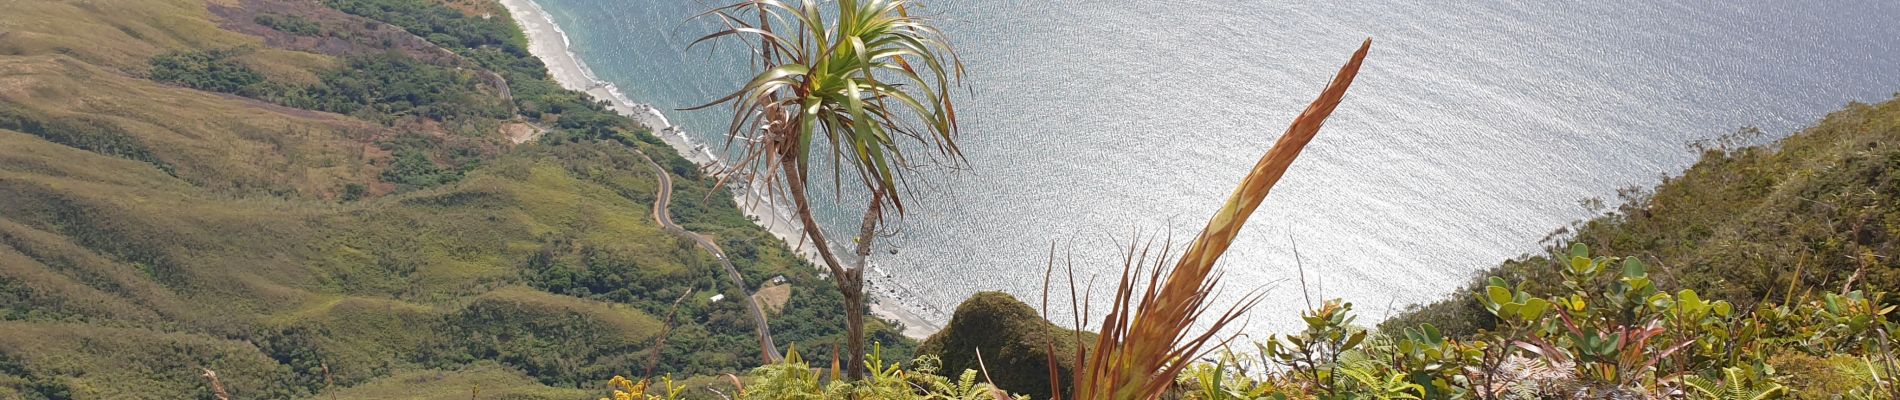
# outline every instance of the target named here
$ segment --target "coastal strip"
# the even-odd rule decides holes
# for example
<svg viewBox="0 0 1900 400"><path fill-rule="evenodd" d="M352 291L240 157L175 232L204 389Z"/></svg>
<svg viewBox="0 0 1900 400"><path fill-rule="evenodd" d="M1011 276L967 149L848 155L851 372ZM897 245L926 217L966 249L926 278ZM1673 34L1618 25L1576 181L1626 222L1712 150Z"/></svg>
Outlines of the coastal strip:
<svg viewBox="0 0 1900 400"><path fill-rule="evenodd" d="M674 125L655 107L633 101L620 92L613 84L600 80L573 51L568 37L546 10L532 0L499 0L527 36L530 52L543 62L554 79L565 88L586 93L596 99L607 101L611 109L642 124L687 159L699 165L724 166L702 145L696 144ZM810 241L803 239L802 227L791 214L755 185L744 185L742 189L729 190L738 206L748 217L816 265L825 265ZM942 328L938 325L897 304L902 301L870 289L872 296L871 312L877 317L902 323L904 336L922 340Z"/></svg>

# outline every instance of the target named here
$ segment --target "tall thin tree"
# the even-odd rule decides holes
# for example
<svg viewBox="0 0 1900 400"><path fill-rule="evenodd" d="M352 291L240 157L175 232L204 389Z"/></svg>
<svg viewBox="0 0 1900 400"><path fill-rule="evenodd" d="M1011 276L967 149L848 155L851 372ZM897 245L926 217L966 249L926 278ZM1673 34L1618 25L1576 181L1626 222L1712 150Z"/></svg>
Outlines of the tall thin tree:
<svg viewBox="0 0 1900 400"><path fill-rule="evenodd" d="M722 179L763 184L776 193L789 194L805 232L814 243L845 300L850 379L863 377L865 295L863 269L879 226L889 215L903 215L910 186L905 176L924 160L906 156L912 152L925 152L924 158L963 164L956 141L959 130L951 94L960 84L963 67L940 30L907 12L916 2L908 0L838 0L822 7L817 0L746 0L712 9L698 17L715 19L724 28L698 39L694 44L730 37L744 43L760 71L731 94L694 109L730 104L732 111L727 145L743 145L743 154ZM814 153L830 167L834 188L841 191L849 179L869 193L852 263L841 262L814 218L808 192Z"/></svg>

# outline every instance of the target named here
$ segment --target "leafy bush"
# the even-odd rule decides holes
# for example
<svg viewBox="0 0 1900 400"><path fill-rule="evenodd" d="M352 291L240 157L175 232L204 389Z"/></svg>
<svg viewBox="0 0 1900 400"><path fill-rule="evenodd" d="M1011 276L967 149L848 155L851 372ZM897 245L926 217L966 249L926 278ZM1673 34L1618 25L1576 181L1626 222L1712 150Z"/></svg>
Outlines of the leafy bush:
<svg viewBox="0 0 1900 400"><path fill-rule="evenodd" d="M401 27L411 33L428 39L438 45L450 49L476 49L488 47L498 48L511 55L531 57L525 46L525 40L509 18L471 18L458 11L435 2L424 0L327 0L325 4L338 10Z"/></svg>
<svg viewBox="0 0 1900 400"><path fill-rule="evenodd" d="M978 383L978 372L973 370L964 370L954 379L936 375L940 364L928 356L915 360L911 369L907 371L894 364L884 363L880 350L874 350L866 359L868 375L864 381L847 382L833 369L829 380L825 380L792 349L784 362L756 369L751 374L754 383L737 388L737 398L749 400L810 399L924 399L989 400L1009 397L1004 391L987 383Z"/></svg>
<svg viewBox="0 0 1900 400"><path fill-rule="evenodd" d="M1663 291L1650 277L1647 266L1635 258L1591 257L1588 249L1578 244L1558 272L1565 277L1559 292L1539 297L1496 277L1475 294L1476 302L1499 322L1466 340L1447 338L1430 325L1404 330L1401 336L1386 336L1350 327L1349 306L1333 302L1306 315L1307 331L1261 345L1263 363L1279 365L1262 376L1243 378L1221 377L1219 385L1193 379L1214 379L1222 368L1243 370L1252 365L1229 358L1209 374L1183 382L1191 399L1233 398L1232 393L1253 393L1252 398L1416 398L1420 399L1585 398L1657 398L1671 393L1693 399L1772 399L1792 394L1808 398L1846 391L1852 399L1894 395L1895 385L1875 379L1830 378L1821 387L1805 381L1811 377L1787 372L1816 372L1812 358L1849 356L1866 362L1870 377L1900 372L1894 352L1894 305L1882 306L1881 294L1825 294L1806 302L1739 309L1727 301L1702 299L1694 290ZM1778 371L1772 365L1790 365L1790 371ZM1801 389L1822 387L1825 392L1806 392Z"/></svg>
<svg viewBox="0 0 1900 400"><path fill-rule="evenodd" d="M224 49L167 53L154 56L150 62L151 68L150 74L153 80L177 84L195 89L227 93L240 93L257 91L259 86L265 83L265 76L232 58L246 51L242 49Z"/></svg>
<svg viewBox="0 0 1900 400"><path fill-rule="evenodd" d="M430 65L399 54L389 53L349 58L344 67L322 74L321 83L308 89L309 108L346 114L367 115L386 121L402 116L419 116L438 121L467 118L507 119L512 112L504 105L494 103L481 90L479 81L466 72Z"/></svg>
<svg viewBox="0 0 1900 400"><path fill-rule="evenodd" d="M618 115L584 93L566 90L551 78L542 62L528 51L526 37L507 17L477 18L435 2L423 0L329 0L325 3L344 12L395 25L458 54L480 66L498 74L507 82L516 107L521 115L551 123L557 128L584 132L590 138L605 138L620 130L633 130L635 126L632 120Z"/></svg>
<svg viewBox="0 0 1900 400"><path fill-rule="evenodd" d="M66 384L56 379L36 375L20 361L4 353L0 353L0 395L7 395L27 399L59 399L72 398L72 388Z"/></svg>
<svg viewBox="0 0 1900 400"><path fill-rule="evenodd" d="M412 187L429 187L452 182L458 179L461 174L443 170L431 161L425 153L415 150L403 149L397 151L392 158L392 165L382 173L382 177L384 181Z"/></svg>
<svg viewBox="0 0 1900 400"><path fill-rule="evenodd" d="M392 183L405 190L432 187L456 182L463 178L467 172L479 166L487 155L477 148L480 144L454 138L441 138L420 134L409 133L396 135L378 142L379 147L390 152L391 158L380 176L381 181Z"/></svg>
<svg viewBox="0 0 1900 400"><path fill-rule="evenodd" d="M268 81L264 75L232 58L247 50L231 49L160 54L152 59L152 79L202 90L234 94L298 108L357 115L385 123L408 115L442 122L479 119L508 119L514 114L507 104L496 100L482 88L483 81L474 77L473 73L428 64L398 53L386 53L348 57L342 66L321 73L319 83L307 88Z"/></svg>

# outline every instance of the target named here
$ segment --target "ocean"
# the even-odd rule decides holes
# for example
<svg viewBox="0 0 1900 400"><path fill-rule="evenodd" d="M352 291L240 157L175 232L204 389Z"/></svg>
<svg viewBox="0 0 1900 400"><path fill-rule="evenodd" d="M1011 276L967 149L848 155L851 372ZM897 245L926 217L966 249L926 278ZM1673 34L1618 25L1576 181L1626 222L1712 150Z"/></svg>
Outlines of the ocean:
<svg viewBox="0 0 1900 400"><path fill-rule="evenodd" d="M1365 326L1409 305L1441 298L1501 260L1539 251L1549 233L1595 213L1585 198L1616 205L1618 187L1649 187L1695 162L1690 144L1753 126L1767 133L1764 142L1790 134L1851 101L1877 102L1900 93L1900 3L1888 0L1671 2L1408 1L1404 2L960 0L930 1L922 12L948 33L970 71L959 107L967 169L925 168L925 187L873 256L880 294L931 320L943 323L959 301L978 291L1001 290L1040 305L1046 264L1070 265L1103 305L1129 242L1191 238L1292 119L1313 98L1362 39L1374 38L1372 54L1342 105L1223 260L1226 289L1214 305L1221 308L1253 290L1265 290L1266 299L1249 317L1246 332L1257 337L1297 329L1305 300L1297 278L1303 269L1312 296L1353 301ZM701 1L536 0L567 33L572 51L631 99L669 110L699 105L733 91L747 74L736 45L686 47L714 27L687 19L707 8ZM702 144L724 144L725 109L665 114ZM841 203L817 211L832 237L848 242L863 211L848 192ZM1050 300L1055 321L1069 321L1067 293Z"/></svg>

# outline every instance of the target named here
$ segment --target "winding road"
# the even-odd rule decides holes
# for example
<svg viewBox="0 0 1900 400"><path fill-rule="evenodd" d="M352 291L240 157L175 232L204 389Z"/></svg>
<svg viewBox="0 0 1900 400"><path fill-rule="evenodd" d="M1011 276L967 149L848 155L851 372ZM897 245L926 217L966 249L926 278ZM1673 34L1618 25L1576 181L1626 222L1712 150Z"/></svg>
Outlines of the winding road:
<svg viewBox="0 0 1900 400"><path fill-rule="evenodd" d="M713 255L725 269L732 284L744 293L749 293L742 300L755 323L763 361L767 365L783 359L772 337L768 320L757 300L748 292L743 276L733 265L720 247L709 236L686 230L675 223L672 218L669 209L673 187L670 174L663 168L640 150L630 147L625 148L638 155L654 168L659 180L658 192L651 215L665 230L693 240L701 247Z"/></svg>

